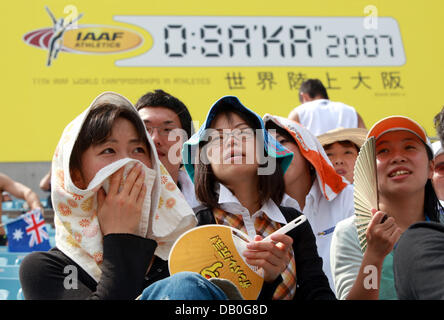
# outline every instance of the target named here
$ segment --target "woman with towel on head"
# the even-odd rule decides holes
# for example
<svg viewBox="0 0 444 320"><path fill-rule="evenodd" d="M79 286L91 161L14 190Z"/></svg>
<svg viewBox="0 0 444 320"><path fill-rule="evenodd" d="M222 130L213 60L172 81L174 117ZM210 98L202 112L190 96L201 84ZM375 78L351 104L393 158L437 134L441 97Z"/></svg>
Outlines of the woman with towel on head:
<svg viewBox="0 0 444 320"><path fill-rule="evenodd" d="M145 128L144 124L133 105L121 95L111 92L107 92L98 96L89 107L66 127L54 154L52 164L52 197L55 214L56 246L47 252L34 252L27 255L20 266L20 279L25 299L135 299L145 290L149 299L164 298L165 294L157 294L152 285L166 279L173 289L167 292L171 298L210 299L227 299L223 291L199 275L192 273L182 273L169 277L167 261L169 252L175 240L183 233L197 225L194 214L170 176L158 159L155 147Z"/></svg>

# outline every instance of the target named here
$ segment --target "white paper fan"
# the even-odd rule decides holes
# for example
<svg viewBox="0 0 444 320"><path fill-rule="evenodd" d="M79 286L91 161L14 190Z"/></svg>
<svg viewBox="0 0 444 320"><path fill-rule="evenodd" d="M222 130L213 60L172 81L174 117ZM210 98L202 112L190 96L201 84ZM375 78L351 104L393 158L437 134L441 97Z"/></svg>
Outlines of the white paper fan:
<svg viewBox="0 0 444 320"><path fill-rule="evenodd" d="M354 196L355 224L357 228L359 240L362 252L365 252L367 245L366 233L368 225L372 218L371 208L378 209L378 197L377 180L376 165L375 142L374 137L370 137L362 146L355 163L354 172Z"/></svg>

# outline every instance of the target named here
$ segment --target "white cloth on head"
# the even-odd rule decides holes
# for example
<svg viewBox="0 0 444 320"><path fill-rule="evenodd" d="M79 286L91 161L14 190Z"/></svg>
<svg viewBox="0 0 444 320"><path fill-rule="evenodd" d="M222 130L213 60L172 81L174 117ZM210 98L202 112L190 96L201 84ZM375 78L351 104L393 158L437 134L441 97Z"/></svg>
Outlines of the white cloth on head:
<svg viewBox="0 0 444 320"><path fill-rule="evenodd" d="M70 123L65 129L55 151L52 162L51 182L56 234L56 246L64 253L83 268L94 280L99 281L101 274L100 266L103 260L103 237L97 216L97 191L103 186L106 190L110 175L125 165L125 174L137 162L142 163L136 159L125 158L110 164L98 171L85 190L79 189L72 181L70 173L70 160L73 147L85 120L92 108L99 104L114 104L122 106L138 115L137 111L131 103L121 95L111 92L105 92L97 97L90 106ZM175 240L184 232L195 226L197 222L193 211L158 158L154 143L145 130L146 136L149 146L152 165L152 169L142 166L145 173L145 182L147 189L141 216L138 235L157 241L158 245L154 254L167 261L169 252Z"/></svg>
<svg viewBox="0 0 444 320"><path fill-rule="evenodd" d="M339 127L350 128L358 128L358 118L356 110L352 107L340 102L336 102L325 99L318 99L307 102L299 106L295 109L299 117L299 122L316 136L320 135L328 131Z"/></svg>

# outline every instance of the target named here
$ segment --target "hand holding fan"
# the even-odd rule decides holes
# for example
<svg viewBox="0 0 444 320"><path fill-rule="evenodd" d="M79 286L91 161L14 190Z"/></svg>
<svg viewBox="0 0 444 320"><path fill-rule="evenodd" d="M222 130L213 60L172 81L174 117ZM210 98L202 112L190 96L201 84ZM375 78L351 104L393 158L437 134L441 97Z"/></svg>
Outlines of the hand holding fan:
<svg viewBox="0 0 444 320"><path fill-rule="evenodd" d="M367 245L366 232L369 224L372 218L371 208L379 209L378 204L378 193L376 165L375 138L370 136L366 141L361 148L355 163L354 172L354 195L355 223L357 228L359 240L362 252L365 252Z"/></svg>
<svg viewBox="0 0 444 320"><path fill-rule="evenodd" d="M247 263L242 253L247 250L246 246L251 240L247 235L239 230L229 226L221 225L207 225L194 228L181 235L176 241L171 250L169 257L169 270L171 275L184 271L189 271L196 272L208 279L215 278L221 278L230 280L239 290L244 299L251 300L257 299L262 288L263 282L263 270ZM271 241L272 234L284 234L288 232L306 221L306 217L301 215L273 233L261 241Z"/></svg>
<svg viewBox="0 0 444 320"><path fill-rule="evenodd" d="M247 235L236 229L225 225L206 225L194 228L186 232L176 241L171 250L168 261L170 274L172 275L179 272L186 271L196 272L208 279L213 278L221 278L230 280L239 290L244 299L251 300L257 299L262 288L263 283L263 279L261 270L246 263L241 253L246 249L246 245L250 240Z"/></svg>

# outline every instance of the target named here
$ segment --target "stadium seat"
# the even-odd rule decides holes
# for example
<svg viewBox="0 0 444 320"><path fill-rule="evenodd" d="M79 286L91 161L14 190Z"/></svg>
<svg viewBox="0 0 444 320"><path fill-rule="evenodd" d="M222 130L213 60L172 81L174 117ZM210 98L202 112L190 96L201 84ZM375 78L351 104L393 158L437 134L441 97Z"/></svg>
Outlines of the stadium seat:
<svg viewBox="0 0 444 320"><path fill-rule="evenodd" d="M6 202L2 202L2 209L5 210L10 210L14 209L14 202L12 201L4 201Z"/></svg>
<svg viewBox="0 0 444 320"><path fill-rule="evenodd" d="M7 259L7 265L19 265L23 259L29 252L0 252L0 258L2 257Z"/></svg>
<svg viewBox="0 0 444 320"><path fill-rule="evenodd" d="M4 266L0 266L0 278L18 278L19 276L19 265L8 265Z"/></svg>
<svg viewBox="0 0 444 320"><path fill-rule="evenodd" d="M20 289L21 289L21 285L18 277L16 278L0 278L0 299L3 300L22 300L23 296Z"/></svg>
<svg viewBox="0 0 444 320"><path fill-rule="evenodd" d="M48 203L47 198L40 198L40 201L44 208L48 208Z"/></svg>

